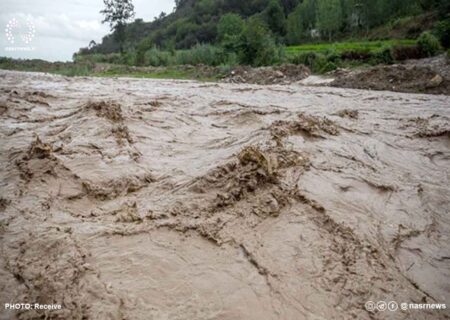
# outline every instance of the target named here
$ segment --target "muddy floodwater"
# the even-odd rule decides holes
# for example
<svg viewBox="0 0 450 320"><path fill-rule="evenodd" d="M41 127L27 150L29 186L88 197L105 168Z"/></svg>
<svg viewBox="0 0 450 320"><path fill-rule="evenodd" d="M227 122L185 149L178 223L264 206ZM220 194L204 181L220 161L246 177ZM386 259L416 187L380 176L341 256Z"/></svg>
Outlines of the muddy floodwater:
<svg viewBox="0 0 450 320"><path fill-rule="evenodd" d="M189 81L96 78L78 78L0 71L0 298L2 319L203 319L306 319L317 320L344 319L450 319L450 96L395 93L301 85L268 86L204 83ZM447 310L367 311L366 301L395 301L399 303L447 303ZM4 303L61 304L61 310L5 310Z"/></svg>

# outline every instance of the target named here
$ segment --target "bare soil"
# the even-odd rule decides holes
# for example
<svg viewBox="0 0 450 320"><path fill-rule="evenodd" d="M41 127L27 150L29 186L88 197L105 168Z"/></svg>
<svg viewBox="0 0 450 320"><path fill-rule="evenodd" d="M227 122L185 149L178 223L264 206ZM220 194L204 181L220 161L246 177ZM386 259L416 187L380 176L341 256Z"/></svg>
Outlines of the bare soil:
<svg viewBox="0 0 450 320"><path fill-rule="evenodd" d="M254 68L250 67L240 66L231 71L222 81L228 83L245 83L265 85L276 84L290 84L304 79L311 75L311 71L306 66L302 65L285 64L280 66Z"/></svg>
<svg viewBox="0 0 450 320"><path fill-rule="evenodd" d="M377 90L386 90L398 92L438 94L450 95L450 63L447 55L442 55L436 58L409 61L400 65L395 65L377 66L365 69L349 72L338 72L334 74L336 78L330 85L337 87Z"/></svg>

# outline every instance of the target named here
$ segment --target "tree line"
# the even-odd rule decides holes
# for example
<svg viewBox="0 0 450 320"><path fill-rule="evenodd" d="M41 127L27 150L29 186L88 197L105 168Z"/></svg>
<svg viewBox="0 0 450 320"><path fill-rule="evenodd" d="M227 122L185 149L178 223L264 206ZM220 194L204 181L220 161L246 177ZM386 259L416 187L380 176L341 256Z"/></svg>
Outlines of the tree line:
<svg viewBox="0 0 450 320"><path fill-rule="evenodd" d="M163 13L152 22L145 22L140 19L126 25L122 19L112 33L104 38L101 44L94 44L83 51L87 53L108 53L126 50L146 50L154 47L166 50L188 49L200 44L222 44L229 28L234 36L240 35L240 41L235 40L234 46L243 46L242 41L246 36L243 31L252 30L256 38L263 38L260 43L297 44L313 41L335 40L340 37L362 34L393 19L420 14L424 12L436 12L441 15L440 19L449 19L445 16L450 10L450 0L245 0L176 0L174 12L167 15ZM105 4L126 2L131 4L131 0L105 0ZM226 39L225 45L230 47L233 39ZM251 32L247 31L247 40L252 42Z"/></svg>

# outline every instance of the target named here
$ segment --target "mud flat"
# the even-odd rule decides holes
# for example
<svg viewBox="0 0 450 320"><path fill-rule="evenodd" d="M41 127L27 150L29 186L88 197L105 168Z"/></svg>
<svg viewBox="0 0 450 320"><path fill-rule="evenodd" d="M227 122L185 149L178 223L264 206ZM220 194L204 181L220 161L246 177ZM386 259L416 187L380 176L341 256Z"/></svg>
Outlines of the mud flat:
<svg viewBox="0 0 450 320"><path fill-rule="evenodd" d="M367 301L392 301L414 303L450 303L450 101L448 96L393 93L323 87L201 83L190 81L78 78L1 71L0 96L0 215L1 256L0 263L0 303L22 302L63 305L61 310L1 311L1 319L445 319L450 317L449 310L368 312L364 307Z"/></svg>

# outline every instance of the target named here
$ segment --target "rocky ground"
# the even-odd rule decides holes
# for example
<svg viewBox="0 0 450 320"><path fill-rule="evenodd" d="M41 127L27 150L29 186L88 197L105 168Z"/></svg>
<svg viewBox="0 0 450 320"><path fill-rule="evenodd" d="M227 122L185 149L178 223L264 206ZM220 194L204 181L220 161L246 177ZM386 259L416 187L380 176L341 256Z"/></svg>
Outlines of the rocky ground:
<svg viewBox="0 0 450 320"><path fill-rule="evenodd" d="M412 303L446 303L450 301L449 267L450 205L450 113L448 96L357 90L295 84L267 86L186 81L95 78L69 78L48 75L0 71L0 196L0 303L18 302L62 304L62 310L0 310L1 319L418 319L449 319L449 310L366 311L365 302L382 300Z"/></svg>

